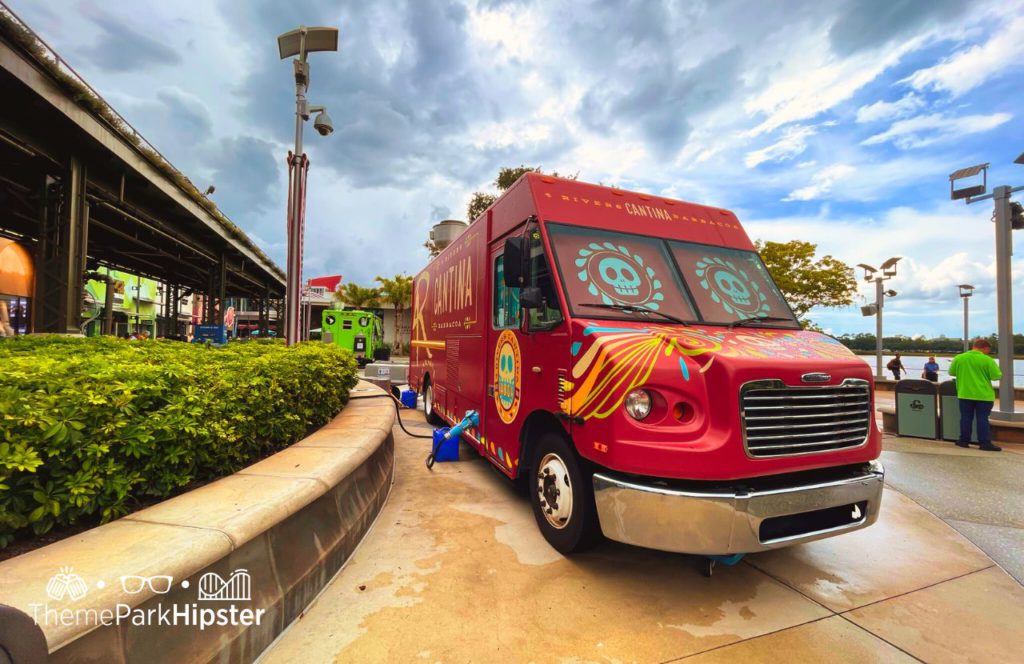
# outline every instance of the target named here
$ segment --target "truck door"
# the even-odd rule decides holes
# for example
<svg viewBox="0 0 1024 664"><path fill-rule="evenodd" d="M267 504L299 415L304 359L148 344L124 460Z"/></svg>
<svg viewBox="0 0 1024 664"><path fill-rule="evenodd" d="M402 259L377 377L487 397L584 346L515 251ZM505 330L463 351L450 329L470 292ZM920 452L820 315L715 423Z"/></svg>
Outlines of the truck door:
<svg viewBox="0 0 1024 664"><path fill-rule="evenodd" d="M540 288L543 295L543 306L526 310L520 307L519 288L506 287L504 283L504 238L491 244L489 268L491 273L490 322L485 366L490 368L487 374L487 393L481 429L481 442L485 454L510 476L516 476L520 463L528 461L520 458L520 435L523 425L530 413L540 409L555 414L559 409L560 376L569 362L569 331L562 312L539 229L534 225L529 230L530 265L527 283Z"/></svg>

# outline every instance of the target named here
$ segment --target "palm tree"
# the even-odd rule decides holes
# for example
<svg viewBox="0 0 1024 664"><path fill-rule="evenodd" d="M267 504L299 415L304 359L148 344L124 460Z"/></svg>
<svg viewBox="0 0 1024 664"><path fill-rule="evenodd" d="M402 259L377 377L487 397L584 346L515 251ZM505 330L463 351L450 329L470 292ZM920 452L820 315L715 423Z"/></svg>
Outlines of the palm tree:
<svg viewBox="0 0 1024 664"><path fill-rule="evenodd" d="M381 299L395 308L395 349L400 351L402 346L399 336L400 322L404 311L411 299L413 277L406 275L400 274L390 278L378 276L374 279L381 284L379 290Z"/></svg>
<svg viewBox="0 0 1024 664"><path fill-rule="evenodd" d="M380 302L380 289L362 287L354 283L346 283L333 293L333 299L343 306L349 306L356 309L375 308L379 306Z"/></svg>

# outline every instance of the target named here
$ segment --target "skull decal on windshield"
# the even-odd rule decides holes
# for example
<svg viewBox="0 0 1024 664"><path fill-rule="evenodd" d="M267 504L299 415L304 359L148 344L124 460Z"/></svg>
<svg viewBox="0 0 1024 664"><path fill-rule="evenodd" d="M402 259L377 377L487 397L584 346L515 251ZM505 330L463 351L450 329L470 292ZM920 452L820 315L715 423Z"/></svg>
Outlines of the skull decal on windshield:
<svg viewBox="0 0 1024 664"><path fill-rule="evenodd" d="M601 260L598 266L598 270L606 284L611 285L617 295L636 297L639 292L638 288L641 283L639 275L635 269L627 262L617 257L608 257Z"/></svg>
<svg viewBox="0 0 1024 664"><path fill-rule="evenodd" d="M577 276L580 281L586 283L588 292L606 304L618 304L635 305L657 310L664 299L661 280L657 279L654 269L645 265L642 257L625 246L610 242L591 242L579 250L575 263L578 269Z"/></svg>
<svg viewBox="0 0 1024 664"><path fill-rule="evenodd" d="M705 256L696 263L696 275L702 288L709 291L712 301L721 305L726 313L735 315L739 318L769 315L770 306L757 281L750 278L745 270L737 267L733 261L717 257L711 258Z"/></svg>

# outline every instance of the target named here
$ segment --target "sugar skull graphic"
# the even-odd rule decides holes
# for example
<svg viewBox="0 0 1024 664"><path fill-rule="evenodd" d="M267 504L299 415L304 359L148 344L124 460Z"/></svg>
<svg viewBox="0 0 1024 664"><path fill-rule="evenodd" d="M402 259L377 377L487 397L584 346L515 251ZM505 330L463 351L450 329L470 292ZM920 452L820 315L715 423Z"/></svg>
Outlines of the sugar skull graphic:
<svg viewBox="0 0 1024 664"><path fill-rule="evenodd" d="M577 276L581 282L586 283L588 292L592 295L600 298L603 304L613 304L639 305L658 311L665 296L661 293L662 283L656 277L654 269L645 265L642 257L623 245L616 245L611 242L598 243L592 242L579 250L575 263L578 269Z"/></svg>
<svg viewBox="0 0 1024 664"><path fill-rule="evenodd" d="M511 330L504 330L499 337L495 349L494 366L495 404L497 412L502 421L507 424L512 423L517 416L521 395L521 367L520 352L517 339Z"/></svg>
<svg viewBox="0 0 1024 664"><path fill-rule="evenodd" d="M705 256L696 263L696 275L702 288L709 291L712 301L721 305L726 313L741 317L766 316L770 310L766 295L762 291L757 281L750 278L745 270L736 266L733 261L717 257L711 258Z"/></svg>

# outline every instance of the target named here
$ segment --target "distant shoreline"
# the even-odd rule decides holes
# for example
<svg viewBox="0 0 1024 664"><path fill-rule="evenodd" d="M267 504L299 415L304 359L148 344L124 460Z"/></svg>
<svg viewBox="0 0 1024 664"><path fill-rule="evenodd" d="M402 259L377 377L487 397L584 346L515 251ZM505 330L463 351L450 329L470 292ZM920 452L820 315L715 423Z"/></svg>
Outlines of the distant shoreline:
<svg viewBox="0 0 1024 664"><path fill-rule="evenodd" d="M946 357L951 358L958 354L957 352L940 352L918 351L898 351L901 356L922 356L927 357L933 355L937 357ZM861 356L875 356L877 352L849 349L855 354ZM883 350L883 355L895 355L897 351ZM1024 355L1015 355L1014 360L1024 360ZM993 357L998 359L994 352Z"/></svg>

